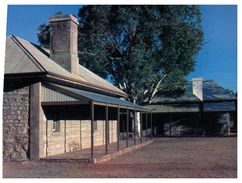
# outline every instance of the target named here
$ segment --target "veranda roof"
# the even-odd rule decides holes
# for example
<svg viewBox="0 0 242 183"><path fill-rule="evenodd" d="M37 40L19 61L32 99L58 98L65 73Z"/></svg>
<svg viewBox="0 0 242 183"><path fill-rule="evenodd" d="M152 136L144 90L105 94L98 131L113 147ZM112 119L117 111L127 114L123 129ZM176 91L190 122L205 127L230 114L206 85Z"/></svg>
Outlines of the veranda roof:
<svg viewBox="0 0 242 183"><path fill-rule="evenodd" d="M60 102L64 104L66 102L71 102L83 104L87 104L91 101L98 105L107 105L113 107L127 108L130 109L140 111L149 111L149 109L131 102L127 101L123 99L112 97L92 92L74 88L69 87L50 83L45 83L43 86L42 91L43 95L42 99L42 103L45 104L51 103L53 104L56 102Z"/></svg>
<svg viewBox="0 0 242 183"><path fill-rule="evenodd" d="M174 113L193 112L199 112L199 104L197 103L177 103L175 104L169 104L149 105L144 106L152 111L152 113ZM235 107L235 103L233 102L220 102L216 103L204 103L204 112L232 112L236 110Z"/></svg>

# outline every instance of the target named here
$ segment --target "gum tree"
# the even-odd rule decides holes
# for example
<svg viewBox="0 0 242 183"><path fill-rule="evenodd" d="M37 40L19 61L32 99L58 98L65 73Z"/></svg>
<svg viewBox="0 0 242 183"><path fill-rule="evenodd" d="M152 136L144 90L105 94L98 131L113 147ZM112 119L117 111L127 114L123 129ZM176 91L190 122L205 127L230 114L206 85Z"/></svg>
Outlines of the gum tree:
<svg viewBox="0 0 242 183"><path fill-rule="evenodd" d="M80 23L79 30L79 52L80 64L86 67L102 77L110 80L118 87L127 93L130 101L138 103L151 102L153 97L160 91L170 94L184 89L187 75L194 70L196 62L196 56L201 48L203 41L203 33L201 25L201 14L198 6L142 6L138 5L132 6L121 6L112 5L108 6L85 6L79 9L78 18ZM38 34L39 41L43 46L48 47L49 31L48 25L41 25Z"/></svg>

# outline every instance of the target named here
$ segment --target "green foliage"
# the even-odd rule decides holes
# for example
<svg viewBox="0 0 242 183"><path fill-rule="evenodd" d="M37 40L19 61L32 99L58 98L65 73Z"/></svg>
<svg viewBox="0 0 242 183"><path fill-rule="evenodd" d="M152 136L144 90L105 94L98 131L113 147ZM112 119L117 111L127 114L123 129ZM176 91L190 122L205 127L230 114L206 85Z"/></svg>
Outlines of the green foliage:
<svg viewBox="0 0 242 183"><path fill-rule="evenodd" d="M45 24L41 24L38 28L39 33L38 34L37 36L41 46L45 48L49 48L50 40L50 26Z"/></svg>
<svg viewBox="0 0 242 183"><path fill-rule="evenodd" d="M115 85L119 87L129 95L129 99L138 103L150 101L157 91L161 90L169 92L182 90L186 81L186 77L194 68L196 63L195 58L201 47L203 40L203 34L201 26L201 15L198 6L143 6L139 5L131 6L121 6L85 6L79 10L79 20L80 24L79 31L79 52L80 64L88 68L102 77L105 78L109 77ZM43 42L39 39L41 44Z"/></svg>

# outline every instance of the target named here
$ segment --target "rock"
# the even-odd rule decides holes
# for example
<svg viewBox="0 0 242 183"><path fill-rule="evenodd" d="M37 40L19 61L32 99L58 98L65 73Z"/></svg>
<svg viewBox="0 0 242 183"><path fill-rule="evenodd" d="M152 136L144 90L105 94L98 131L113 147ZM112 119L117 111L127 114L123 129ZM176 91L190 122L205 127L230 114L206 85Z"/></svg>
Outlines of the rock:
<svg viewBox="0 0 242 183"><path fill-rule="evenodd" d="M29 147L29 144L27 143L25 143L22 147L25 152L27 152Z"/></svg>
<svg viewBox="0 0 242 183"><path fill-rule="evenodd" d="M4 144L14 143L15 139L14 141L14 138L7 138L5 139L4 140Z"/></svg>
<svg viewBox="0 0 242 183"><path fill-rule="evenodd" d="M23 139L22 137L22 144L28 144L29 142L29 141L28 137L24 137Z"/></svg>
<svg viewBox="0 0 242 183"><path fill-rule="evenodd" d="M15 151L18 152L22 152L22 147L20 145L16 145L15 147Z"/></svg>
<svg viewBox="0 0 242 183"><path fill-rule="evenodd" d="M10 160L12 161L16 161L17 159L17 154L18 153L14 152L10 155Z"/></svg>
<svg viewBox="0 0 242 183"><path fill-rule="evenodd" d="M9 144L5 145L5 147L6 148L4 153L7 154L12 154L14 150L14 146L12 144Z"/></svg>

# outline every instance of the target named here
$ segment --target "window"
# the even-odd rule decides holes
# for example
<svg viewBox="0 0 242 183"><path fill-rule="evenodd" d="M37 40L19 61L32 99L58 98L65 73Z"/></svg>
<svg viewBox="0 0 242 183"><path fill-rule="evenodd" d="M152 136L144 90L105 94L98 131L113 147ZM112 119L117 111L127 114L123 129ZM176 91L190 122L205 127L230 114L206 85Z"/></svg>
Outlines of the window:
<svg viewBox="0 0 242 183"><path fill-rule="evenodd" d="M94 131L97 130L97 123L96 119L93 123L93 129Z"/></svg>
<svg viewBox="0 0 242 183"><path fill-rule="evenodd" d="M60 132L60 122L58 119L57 121L53 121L53 126L52 131L55 132Z"/></svg>

